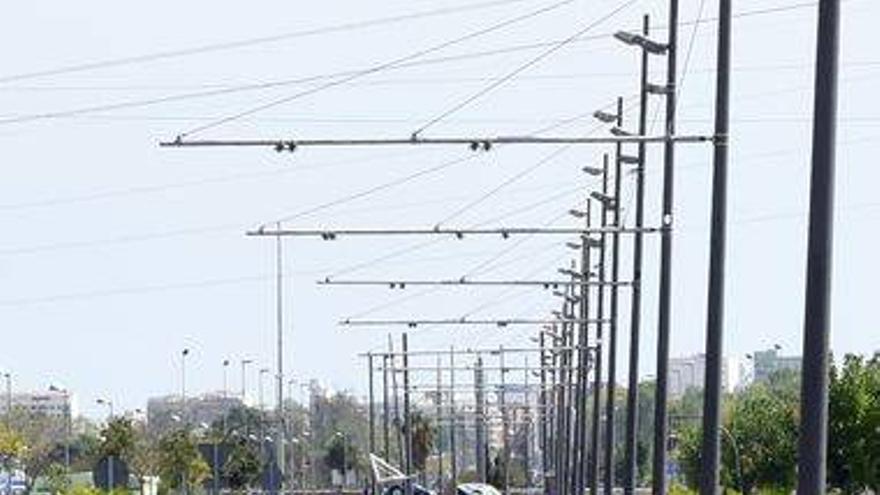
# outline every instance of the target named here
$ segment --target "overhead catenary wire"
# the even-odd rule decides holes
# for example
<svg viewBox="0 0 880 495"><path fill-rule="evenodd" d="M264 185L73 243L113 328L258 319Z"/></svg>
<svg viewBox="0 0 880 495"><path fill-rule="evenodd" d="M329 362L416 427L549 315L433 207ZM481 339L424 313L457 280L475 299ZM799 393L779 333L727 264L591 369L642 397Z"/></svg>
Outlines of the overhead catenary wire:
<svg viewBox="0 0 880 495"><path fill-rule="evenodd" d="M84 115L135 108L139 108L200 98L217 97L242 92L263 90L292 85L337 78L352 75L359 71L346 70L333 73L290 79L248 84L196 92L178 94L146 99L134 100L62 110L0 118L0 125L13 124L44 120L76 117ZM530 43L490 50L409 62L396 65L385 70L394 70L417 66L451 62L538 49L552 46L560 41ZM779 7L746 11L734 14L734 18L745 18L806 8L815 6L815 2L808 2ZM590 41L609 37L614 33L606 33L599 35L580 38L574 42ZM684 21L678 24L684 26L694 24L696 21ZM702 22L708 22L718 20L709 17Z"/></svg>
<svg viewBox="0 0 880 495"><path fill-rule="evenodd" d="M183 57L250 47L301 38L388 25L405 21L456 14L532 1L530 0L492 0L466 5L440 8L344 23L266 36L178 49L71 65L29 72L0 76L0 84L17 81L35 79L66 74L85 72Z"/></svg>
<svg viewBox="0 0 880 495"><path fill-rule="evenodd" d="M562 40L494 81L475 93L433 117L413 132L412 136L418 136L441 121L506 83L512 80L521 73L536 65L571 43L579 37L584 35L599 25L610 19L639 0L628 0L621 5Z"/></svg>
<svg viewBox="0 0 880 495"><path fill-rule="evenodd" d="M488 34L557 9L572 2L574 0L562 0L526 13L452 39L389 61L355 72L349 76L334 80L306 90L261 104L225 117L198 126L183 132L179 136L184 137L192 135L277 106L345 84L350 81L369 75L381 72L387 69L406 62Z"/></svg>

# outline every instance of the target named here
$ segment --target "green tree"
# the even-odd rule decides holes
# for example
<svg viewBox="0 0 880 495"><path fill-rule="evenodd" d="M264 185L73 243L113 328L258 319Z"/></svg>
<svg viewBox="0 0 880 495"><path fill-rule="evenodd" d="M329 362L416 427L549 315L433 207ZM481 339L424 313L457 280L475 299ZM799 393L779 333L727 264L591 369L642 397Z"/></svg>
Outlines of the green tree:
<svg viewBox="0 0 880 495"><path fill-rule="evenodd" d="M64 465L60 463L52 463L46 470L44 475L46 480L46 489L50 494L55 495L66 493L69 491L72 485L70 478Z"/></svg>
<svg viewBox="0 0 880 495"><path fill-rule="evenodd" d="M412 455L414 468L419 471L424 471L428 457L433 450L436 433L433 425L422 413L418 411L410 415L410 423L412 430Z"/></svg>
<svg viewBox="0 0 880 495"><path fill-rule="evenodd" d="M324 456L324 463L330 469L336 470L341 472L350 470L357 467L359 453L357 448L353 443L349 434L339 434L333 436L327 445Z"/></svg>
<svg viewBox="0 0 880 495"><path fill-rule="evenodd" d="M853 355L849 355L844 358L842 368L832 365L829 396L829 483L847 493L859 493L867 489L880 493L880 357L876 356L869 360Z"/></svg>
<svg viewBox="0 0 880 495"><path fill-rule="evenodd" d="M231 489L244 489L250 487L259 480L261 469L261 465L259 453L254 445L242 438L234 438L227 443L229 450L228 456L223 468L223 473Z"/></svg>
<svg viewBox="0 0 880 495"><path fill-rule="evenodd" d="M143 427L135 428L135 437L126 460L132 473L137 481L142 488L148 477L157 475L159 471L161 458L158 438Z"/></svg>
<svg viewBox="0 0 880 495"><path fill-rule="evenodd" d="M193 488L209 477L210 467L201 456L190 432L185 430L179 430L165 434L159 441L159 472L164 488L169 489L181 489L184 485L188 488Z"/></svg>
<svg viewBox="0 0 880 495"><path fill-rule="evenodd" d="M742 487L743 493L750 493L755 489L790 492L795 483L798 420L796 395L770 389L772 385L763 383L753 385L733 398L727 405L723 426L725 430L722 439L722 483L729 488ZM677 455L682 467L687 485L697 487L700 462L701 436L700 425L698 423L683 430L679 437Z"/></svg>
<svg viewBox="0 0 880 495"><path fill-rule="evenodd" d="M101 431L100 436L101 440L99 450L102 456L111 456L129 461L133 454L135 447L137 434L133 421L129 418L119 416L111 419Z"/></svg>
<svg viewBox="0 0 880 495"><path fill-rule="evenodd" d="M7 416L10 424L9 428L23 441L24 448L18 457L18 461L24 470L26 481L26 491L30 492L36 479L45 474L47 469L55 462L60 462L63 458L63 445L66 438L66 432L65 421L61 418L52 417L40 414L32 414L28 411L17 409Z"/></svg>

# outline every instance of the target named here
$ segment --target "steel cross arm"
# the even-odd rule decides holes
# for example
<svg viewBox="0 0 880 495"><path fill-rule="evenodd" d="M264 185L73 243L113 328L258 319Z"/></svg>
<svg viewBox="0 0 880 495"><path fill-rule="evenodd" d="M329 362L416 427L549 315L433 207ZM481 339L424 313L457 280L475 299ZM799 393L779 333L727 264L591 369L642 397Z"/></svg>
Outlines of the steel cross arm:
<svg viewBox="0 0 880 495"><path fill-rule="evenodd" d="M457 319L439 319L433 320L429 319L405 320L354 320L348 319L340 321L339 324L345 326L407 326L411 328L421 325L491 325L501 327L517 325L541 325L561 323L576 324L601 324L608 323L609 319L574 319L501 319L479 320Z"/></svg>
<svg viewBox="0 0 880 495"><path fill-rule="evenodd" d="M576 370L576 367L564 367L547 365L543 367L537 366L526 367L522 366L489 367L463 366L451 368L452 367L411 366L406 368L399 367L388 370L392 372L402 373L408 371L426 371L430 372L443 371L472 371L476 369L480 369L486 371L498 371L502 372L519 371L563 370ZM593 346L588 349L592 352L596 351ZM380 367L375 367L374 370L378 371L383 369Z"/></svg>
<svg viewBox="0 0 880 495"><path fill-rule="evenodd" d="M534 353L549 352L553 350L563 351L580 349L576 346L559 346L557 347L549 347L543 350L539 348L505 348L501 352L497 347L491 348L474 349L470 348L437 351L433 350L424 350L408 351L406 355L411 356L447 356L451 354L460 355L496 355L502 352L506 354L525 353ZM357 354L361 357L368 357L371 355L375 357L388 357L403 356L405 353L399 351L393 352L384 351ZM391 370L394 366L388 366Z"/></svg>
<svg viewBox="0 0 880 495"><path fill-rule="evenodd" d="M388 286L392 289L396 288L403 289L408 285L417 286L538 286L547 289L572 286L629 286L632 282L624 281L612 282L560 280L470 280L466 279L430 280L332 280L328 278L316 283L319 285L364 286Z"/></svg>
<svg viewBox="0 0 880 495"><path fill-rule="evenodd" d="M714 136L707 135L649 136L630 135L610 136L549 136L545 137L524 135L520 136L450 137L424 138L416 136L405 138L339 138L317 139L241 139L189 140L179 136L173 140L160 142L161 147L193 148L206 147L268 147L280 152L285 151L293 151L300 147L351 147L384 146L451 145L464 145L476 150L488 150L494 145L509 145L514 144L537 145L555 144L586 145L625 143L704 143L714 141Z"/></svg>
<svg viewBox="0 0 880 495"><path fill-rule="evenodd" d="M536 235L540 234L555 235L569 235L614 234L659 233L669 227L625 228L603 227L595 228L558 227L521 227L459 228L435 227L431 228L342 228L338 229L290 228L283 228L269 229L261 228L247 232L248 236L320 237L325 240L333 240L338 236L382 236L405 235L453 235L461 239L466 235L499 235L506 238L512 235Z"/></svg>

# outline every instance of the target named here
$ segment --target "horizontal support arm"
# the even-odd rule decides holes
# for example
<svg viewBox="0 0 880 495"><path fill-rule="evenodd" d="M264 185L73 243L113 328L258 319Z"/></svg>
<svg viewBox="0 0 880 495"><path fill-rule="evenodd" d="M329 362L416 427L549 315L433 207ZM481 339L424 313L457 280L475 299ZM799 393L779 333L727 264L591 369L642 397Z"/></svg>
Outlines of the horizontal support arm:
<svg viewBox="0 0 880 495"><path fill-rule="evenodd" d="M535 145L549 144L592 145L626 143L664 143L669 141L680 143L704 143L713 141L713 136L699 135L663 136L648 136L628 135L630 136L580 137L576 136L566 137L514 136L480 137L450 137L428 138L415 137L405 138L349 138L327 139L240 139L218 140L190 140L179 137L171 141L160 142L161 147L191 148L206 147L265 147L280 151L293 151L301 147L355 147L378 146L457 145L469 146L473 150L488 150L494 145L528 144Z"/></svg>

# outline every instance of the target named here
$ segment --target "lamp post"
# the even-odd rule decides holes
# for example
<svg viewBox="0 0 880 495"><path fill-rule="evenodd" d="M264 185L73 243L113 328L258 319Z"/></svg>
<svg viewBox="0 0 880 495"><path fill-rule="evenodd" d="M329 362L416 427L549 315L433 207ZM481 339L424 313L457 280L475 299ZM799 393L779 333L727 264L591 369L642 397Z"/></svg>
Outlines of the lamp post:
<svg viewBox="0 0 880 495"><path fill-rule="evenodd" d="M112 453L108 453L107 460L107 474L108 490L112 490L114 487L114 461ZM114 414L114 406L112 400L100 398L96 399L97 404L106 406L108 409L108 424L113 420Z"/></svg>
<svg viewBox="0 0 880 495"><path fill-rule="evenodd" d="M68 473L70 472L71 457L70 446L72 435L72 415L69 390L52 385L51 385L48 391L62 394L65 401L66 436L65 443L65 468Z"/></svg>
<svg viewBox="0 0 880 495"><path fill-rule="evenodd" d="M267 368L260 368L258 374L258 407L260 411L261 419L262 419L264 408L265 410L264 397L264 376L269 373L270 370Z"/></svg>
<svg viewBox="0 0 880 495"><path fill-rule="evenodd" d="M242 402L246 404L246 372L247 366L253 363L253 360L249 359L243 359L240 361L241 369L241 396Z"/></svg>
<svg viewBox="0 0 880 495"><path fill-rule="evenodd" d="M8 372L4 372L2 375L5 381L6 391L6 413L5 418L7 427L11 424L12 404L12 375Z"/></svg>
<svg viewBox="0 0 880 495"><path fill-rule="evenodd" d="M184 348L181 352L181 415L185 427L188 423L187 405L186 403L187 399L186 394L186 358L189 354L190 350L188 348Z"/></svg>

